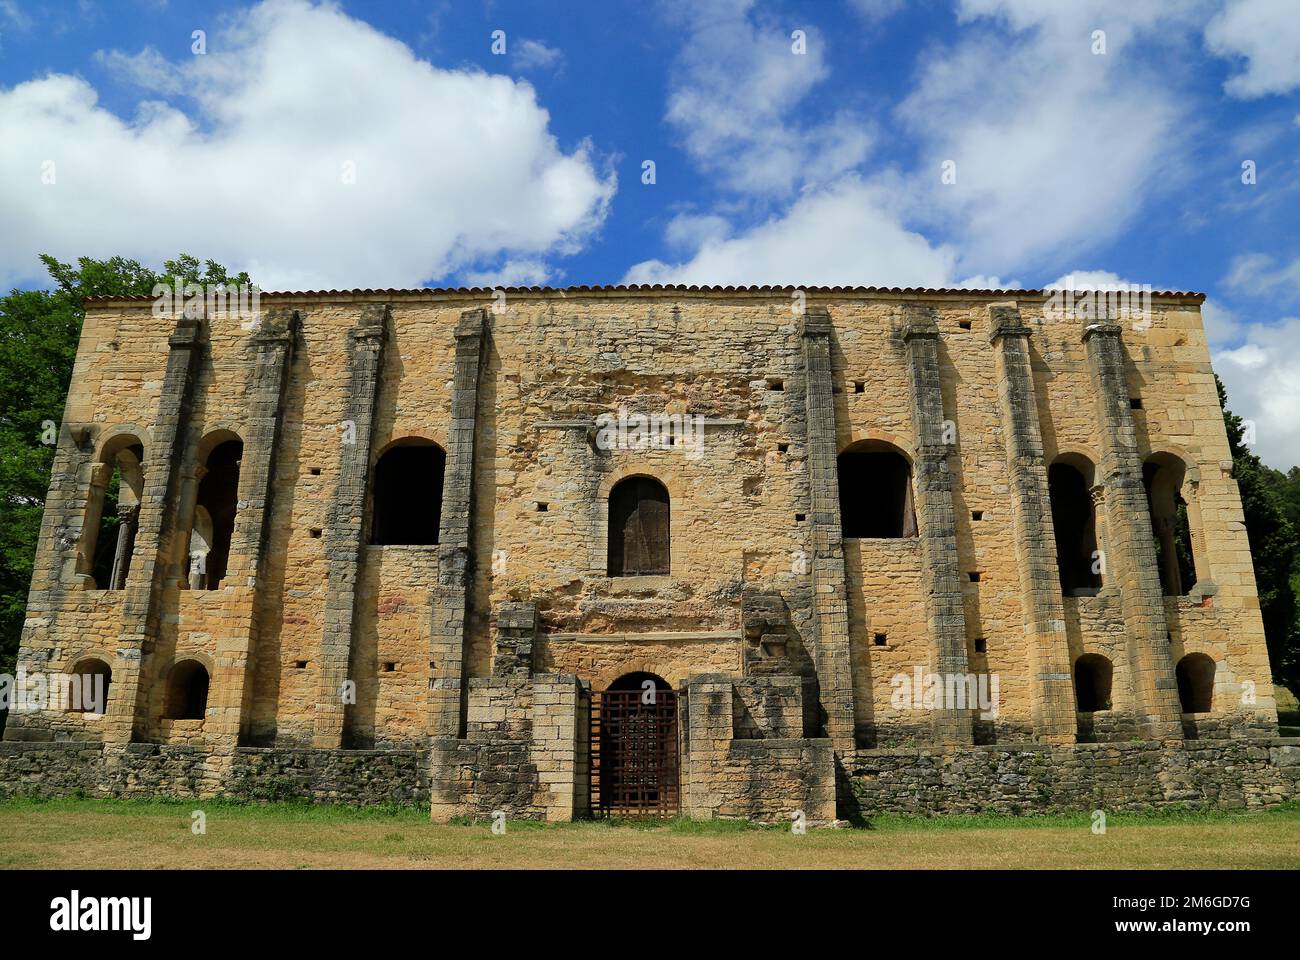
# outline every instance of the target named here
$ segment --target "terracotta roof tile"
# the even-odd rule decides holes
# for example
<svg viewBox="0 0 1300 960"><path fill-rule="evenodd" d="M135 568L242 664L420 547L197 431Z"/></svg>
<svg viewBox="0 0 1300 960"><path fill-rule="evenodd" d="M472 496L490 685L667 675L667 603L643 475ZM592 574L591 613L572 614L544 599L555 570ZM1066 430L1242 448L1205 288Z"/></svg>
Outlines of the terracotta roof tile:
<svg viewBox="0 0 1300 960"><path fill-rule="evenodd" d="M711 285L610 284L606 285L577 285L565 287L533 286L430 288L366 288L295 291L262 291L260 296L270 298L324 298L340 296L363 296L367 297L435 295L476 296L490 297L499 288L507 294L520 294L630 292L778 293L799 290L816 295L884 294L918 296L950 295L977 298L999 296L1023 298L1046 296L1049 292L1042 289L988 289L860 286L816 286L798 287L791 285ZM153 296L113 296L85 298L86 305L119 302L153 302ZM1189 291L1152 291L1153 298L1205 300L1205 293Z"/></svg>

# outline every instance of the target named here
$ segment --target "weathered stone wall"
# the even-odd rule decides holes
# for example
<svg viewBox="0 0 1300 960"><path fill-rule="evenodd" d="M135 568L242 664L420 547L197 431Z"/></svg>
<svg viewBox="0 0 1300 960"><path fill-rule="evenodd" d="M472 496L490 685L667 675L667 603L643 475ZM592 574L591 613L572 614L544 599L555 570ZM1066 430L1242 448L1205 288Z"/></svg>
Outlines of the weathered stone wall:
<svg viewBox="0 0 1300 960"><path fill-rule="evenodd" d="M884 812L928 815L962 813L1028 814L1079 811L1147 811L1179 806L1195 809L1261 809L1300 797L1300 738L1264 738L1228 741L1193 741L1173 746L1149 742L1053 746L1007 745L983 746L957 752L930 750L861 750L842 759L853 802L847 813L865 815Z"/></svg>
<svg viewBox="0 0 1300 960"><path fill-rule="evenodd" d="M758 677L737 683L725 675L702 675L689 678L683 747L682 812L697 819L740 818L769 823L788 822L800 812L809 824L828 824L836 817L835 755L831 739L791 736L803 723L802 689L797 677Z"/></svg>
<svg viewBox="0 0 1300 960"><path fill-rule="evenodd" d="M235 752L232 774L219 782L212 774L210 752L194 747L140 743L113 751L95 742L4 743L0 744L0 796L33 795L53 797L80 793L88 796L144 799L182 797L199 799L218 796L257 801L307 800L312 802L369 805L385 803L424 804L429 800L428 751L327 751L304 748L240 748Z"/></svg>
<svg viewBox="0 0 1300 960"><path fill-rule="evenodd" d="M484 290L264 296L264 324L221 313L192 322L153 314L151 300L90 303L60 437L19 661L28 671L63 671L94 655L114 670L107 717L49 712L11 716L6 738L136 742L213 752L205 777L232 777L239 746L416 749L469 736L474 684L492 675L496 648L495 611L514 602L535 606L532 663L601 690L627 671L655 672L679 690L692 674L799 677L805 687L803 729L771 728L764 740L829 738L842 758L856 749L946 742L1047 742L1268 735L1276 718L1250 557L1196 295L1157 295L1143 323L1101 324L1047 315L1042 294L813 290L800 316L787 290L618 289L508 292L503 310ZM440 545L420 548L369 546L373 464L393 442L418 437L438 443L448 454ZM863 439L893 445L911 462L920 537L892 541L844 538L837 517L836 454ZM1042 501L1043 468L1065 453L1095 464L1098 545L1110 563L1098 596L1061 598L1051 567L1050 510ZM221 438L246 443L229 573L218 590L190 590L181 573L203 457ZM125 590L96 590L85 571L106 452L130 437L143 444L144 491L134 557ZM1184 461L1197 583L1188 597L1159 598L1138 474L1142 459L1159 451ZM609 493L620 479L644 473L661 480L671 495L671 569L664 577L608 577ZM996 718L898 708L890 679L919 667L997 675L1001 698ZM701 416L704 448L606 449L594 443L596 417L620 412ZM1212 712L1178 716L1171 665L1187 652L1206 652L1218 664ZM164 717L168 677L180 658L198 659L211 673L207 715L199 722ZM1089 717L1074 713L1071 666L1082 653L1103 653L1114 665L1112 709ZM746 598L765 597L756 636L746 618ZM510 747L473 748L503 754L484 768L505 771ZM550 771L550 784L578 783L571 771ZM355 704L338 695L343 680L355 683Z"/></svg>

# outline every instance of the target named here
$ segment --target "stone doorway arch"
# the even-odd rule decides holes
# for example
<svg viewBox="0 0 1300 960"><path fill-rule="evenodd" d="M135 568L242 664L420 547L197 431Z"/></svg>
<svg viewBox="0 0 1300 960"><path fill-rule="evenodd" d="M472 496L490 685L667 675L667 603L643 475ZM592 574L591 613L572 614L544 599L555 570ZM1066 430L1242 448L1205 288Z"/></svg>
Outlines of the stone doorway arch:
<svg viewBox="0 0 1300 960"><path fill-rule="evenodd" d="M679 762L678 695L662 677L641 670L620 675L605 691L592 691L590 742L591 810L596 816L676 816L679 811Z"/></svg>

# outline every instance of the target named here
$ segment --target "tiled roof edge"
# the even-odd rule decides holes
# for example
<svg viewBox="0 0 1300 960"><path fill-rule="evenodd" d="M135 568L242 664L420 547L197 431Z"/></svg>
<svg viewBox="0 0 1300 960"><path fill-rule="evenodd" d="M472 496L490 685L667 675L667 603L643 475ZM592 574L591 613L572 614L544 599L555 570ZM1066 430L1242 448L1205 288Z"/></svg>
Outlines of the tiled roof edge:
<svg viewBox="0 0 1300 960"><path fill-rule="evenodd" d="M1051 290L856 286L726 285L611 284L607 285L579 285L564 287L535 286L428 288L362 288L295 291L261 291L259 296L267 298L302 299L347 296L365 296L369 297L426 295L490 297L499 290L508 294L571 294L617 292L640 293L767 293L802 291L811 295L878 294L925 296L1012 297L1044 297L1050 295ZM123 302L153 302L153 295L91 297L84 300L87 305ZM1204 292L1185 291L1151 291L1152 298L1205 300Z"/></svg>

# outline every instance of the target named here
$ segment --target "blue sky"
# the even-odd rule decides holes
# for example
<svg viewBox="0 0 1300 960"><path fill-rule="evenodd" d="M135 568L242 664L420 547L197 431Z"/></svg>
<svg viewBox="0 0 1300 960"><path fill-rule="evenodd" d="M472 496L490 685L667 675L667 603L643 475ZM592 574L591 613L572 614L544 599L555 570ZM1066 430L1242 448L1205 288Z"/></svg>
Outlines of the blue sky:
<svg viewBox="0 0 1300 960"><path fill-rule="evenodd" d="M1300 457L1300 12L1296 0L824 0L816 3L664 0L629 2L184 2L52 3L0 0L0 285L40 285L39 255L130 255L155 264L181 250L247 270L266 288L651 282L1018 286L1039 287L1073 274L1077 285L1126 282L1205 291L1214 358L1237 411L1255 421L1260 455L1285 469ZM504 31L504 53L493 52L494 31Z"/></svg>

